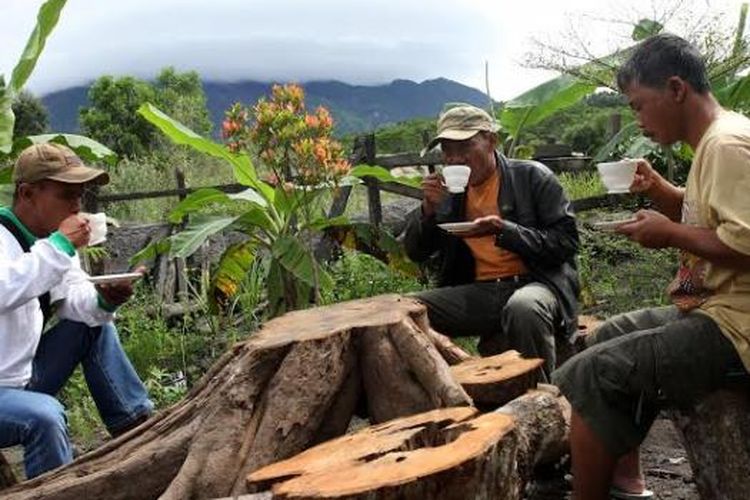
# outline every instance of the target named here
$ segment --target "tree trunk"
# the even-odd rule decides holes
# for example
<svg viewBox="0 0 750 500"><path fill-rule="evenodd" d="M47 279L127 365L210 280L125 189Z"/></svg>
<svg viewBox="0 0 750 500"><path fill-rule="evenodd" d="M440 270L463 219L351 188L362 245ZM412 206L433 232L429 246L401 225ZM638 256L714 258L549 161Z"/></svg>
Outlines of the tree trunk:
<svg viewBox="0 0 750 500"><path fill-rule="evenodd" d="M425 307L413 299L390 295L290 313L267 323L260 331L224 354L182 402L160 413L132 431L83 456L70 465L3 491L7 499L52 498L59 500L79 500L83 498L132 499L174 499L211 498L245 493L248 473L266 465L293 456L321 440L343 434L360 397L367 401L373 421L384 421L418 410L471 405L471 399L452 377L428 330ZM388 354L381 357L369 351L371 345ZM500 418L492 415L486 422Z"/></svg>
<svg viewBox="0 0 750 500"><path fill-rule="evenodd" d="M750 420L750 398L747 384L716 391L691 408L683 411L669 410L670 417L681 434L691 465L696 485L702 499L742 500L747 499L750 488Z"/></svg>
<svg viewBox="0 0 750 500"><path fill-rule="evenodd" d="M544 362L541 358L523 359L517 351L511 350L498 355L484 358L472 358L451 367L452 376L458 381L471 397L477 407L485 411L496 408L524 394L527 390L536 386L540 372L539 368Z"/></svg>
<svg viewBox="0 0 750 500"><path fill-rule="evenodd" d="M520 498L536 464L558 458L566 451L570 413L565 401L554 389L530 391L493 413L481 414L473 408L445 408L394 420L358 431L309 449L294 457L257 470L248 476L248 489L261 493L265 499L324 499L370 500L401 499L407 500L468 499L492 499L515 500Z"/></svg>
<svg viewBox="0 0 750 500"><path fill-rule="evenodd" d="M250 488L260 491L271 489L273 499L344 498L349 500L467 498L518 498L514 456L516 452L517 441L512 417L495 413L479 414L476 409L464 407L440 409L395 420L350 434L310 449L292 458L258 470L248 477Z"/></svg>

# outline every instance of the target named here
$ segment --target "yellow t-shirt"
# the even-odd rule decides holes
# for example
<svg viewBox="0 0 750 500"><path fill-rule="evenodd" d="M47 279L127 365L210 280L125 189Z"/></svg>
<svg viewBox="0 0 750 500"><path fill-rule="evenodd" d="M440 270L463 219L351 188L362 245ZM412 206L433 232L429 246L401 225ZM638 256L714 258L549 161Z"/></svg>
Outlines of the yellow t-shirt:
<svg viewBox="0 0 750 500"><path fill-rule="evenodd" d="M464 239L472 252L475 262L475 279L481 281L522 274L526 274L527 270L521 258L516 254L495 245L495 235L488 235L481 237ZM496 173L479 186L468 186L466 197L466 219L470 221L476 218L488 215L501 215L497 204L500 185L500 176Z"/></svg>
<svg viewBox="0 0 750 500"><path fill-rule="evenodd" d="M741 253L750 255L750 120L738 113L723 112L704 134L696 150L687 181L682 211L682 223L715 229L718 237L724 244ZM750 371L750 270L736 270L713 263L682 251L679 273L670 287L670 292L676 305L685 311L697 307L717 322L723 332L734 344L746 368Z"/></svg>

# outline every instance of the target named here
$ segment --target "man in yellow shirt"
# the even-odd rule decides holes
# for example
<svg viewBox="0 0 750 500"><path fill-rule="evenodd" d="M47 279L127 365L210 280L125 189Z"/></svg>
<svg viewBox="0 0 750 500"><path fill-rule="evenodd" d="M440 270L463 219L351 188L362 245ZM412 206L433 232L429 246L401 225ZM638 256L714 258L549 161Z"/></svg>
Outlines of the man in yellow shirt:
<svg viewBox="0 0 750 500"><path fill-rule="evenodd" d="M574 258L579 244L575 220L570 205L554 173L538 162L506 158L497 151L497 126L493 118L483 110L469 105L459 105L444 112L438 120L438 134L428 147L441 146L445 164L465 164L471 171L465 193L449 195L439 174L431 174L423 182L422 206L409 215L405 236L407 254L415 261L422 262L436 256L440 261L439 280L440 287L416 294L427 306L431 324L439 331L450 336L480 336L479 350L482 355L490 355L514 348L527 357L539 357L545 359L544 372L548 377L555 366L555 344L558 339L566 343L577 329L577 307L578 281ZM477 229L457 234L444 231L437 224L448 221L475 221Z"/></svg>
<svg viewBox="0 0 750 500"><path fill-rule="evenodd" d="M723 110L710 91L704 64L697 50L682 38L662 33L641 43L618 73L618 86L625 93L645 135L663 146L682 141L692 146L694 156L685 189L673 186L641 159L630 191L641 192L653 200L659 211L645 210L636 213L637 221L620 226L619 232L648 248L678 248L681 254L678 273L669 290L674 306L642 310L615 316L596 331L591 347L567 362L553 376L572 406L571 443L575 498L583 500L632 495L648 496L639 464L638 448L658 412L657 402L678 407L686 406L722 386L732 376L750 369L750 168L750 120L741 115Z"/></svg>

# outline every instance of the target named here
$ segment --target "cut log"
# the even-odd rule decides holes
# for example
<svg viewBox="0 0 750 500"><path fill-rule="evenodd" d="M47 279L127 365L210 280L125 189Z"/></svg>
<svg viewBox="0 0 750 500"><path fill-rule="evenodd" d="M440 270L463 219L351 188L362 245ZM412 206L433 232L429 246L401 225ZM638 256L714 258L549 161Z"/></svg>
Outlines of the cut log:
<svg viewBox="0 0 750 500"><path fill-rule="evenodd" d="M427 500L450 499L520 499L535 465L558 459L566 452L569 429L570 408L554 387L549 386L542 389L530 391L492 413L482 414L471 408L446 408L402 418L367 428L309 449L294 457L257 470L248 476L248 488L253 491L270 492L272 499L345 499L349 500L412 499Z"/></svg>
<svg viewBox="0 0 750 500"><path fill-rule="evenodd" d="M404 499L471 498L518 498L514 457L516 449L516 438L511 417L499 414L480 414L473 408L447 408L395 420L348 435L312 448L295 457L258 470L248 476L249 488L261 491L270 489L273 499L346 498L350 500L398 498Z"/></svg>
<svg viewBox="0 0 750 500"><path fill-rule="evenodd" d="M541 358L523 359L517 351L510 350L498 355L484 358L472 358L450 368L453 377L466 391L472 399L477 407L485 411L494 409L520 396L530 389L536 387L540 374L540 368L544 362Z"/></svg>
<svg viewBox="0 0 750 500"><path fill-rule="evenodd" d="M536 390L532 390L510 402L497 410L498 413L506 414L513 417L518 429L519 439L519 449L518 458L519 476L524 483L531 478L534 467L541 464L551 463L558 460L569 451L569 441L571 410L570 405L555 386L544 384L540 384Z"/></svg>
<svg viewBox="0 0 750 500"><path fill-rule="evenodd" d="M378 409L377 419L386 420L411 412L394 399L406 382L423 393L422 403L429 409L445 406L469 405L473 402L450 376L449 368L432 343L432 336L419 325L427 325L425 307L413 299L390 295L291 313L272 320L248 340L237 345L221 357L181 403L162 412L134 430L77 459L75 463L3 491L7 499L52 498L59 500L78 500L82 498L133 499L160 499L214 498L245 493L248 472L294 455L323 439L344 433L360 395ZM366 352L370 343L386 345L393 355L381 359ZM397 377L370 378L390 371L401 374Z"/></svg>
<svg viewBox="0 0 750 500"><path fill-rule="evenodd" d="M5 457L1 451L0 454L0 490L2 490L17 483L17 479L10 465L7 461Z"/></svg>
<svg viewBox="0 0 750 500"><path fill-rule="evenodd" d="M702 499L742 500L747 499L750 488L750 476L747 472L750 468L750 388L747 383L736 387L720 390L710 395L691 408L680 411L672 409L668 412L681 436L690 461L696 485Z"/></svg>

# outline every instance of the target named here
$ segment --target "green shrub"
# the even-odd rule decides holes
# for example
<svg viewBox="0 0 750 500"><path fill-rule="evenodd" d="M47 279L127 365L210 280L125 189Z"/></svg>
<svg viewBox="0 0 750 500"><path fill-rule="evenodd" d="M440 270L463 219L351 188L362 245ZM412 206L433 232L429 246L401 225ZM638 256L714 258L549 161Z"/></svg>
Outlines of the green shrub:
<svg viewBox="0 0 750 500"><path fill-rule="evenodd" d="M328 304L389 293L408 293L424 289L424 285L416 277L408 276L390 268L382 262L369 255L347 250L329 269L335 283L333 289L323 297L324 302Z"/></svg>

